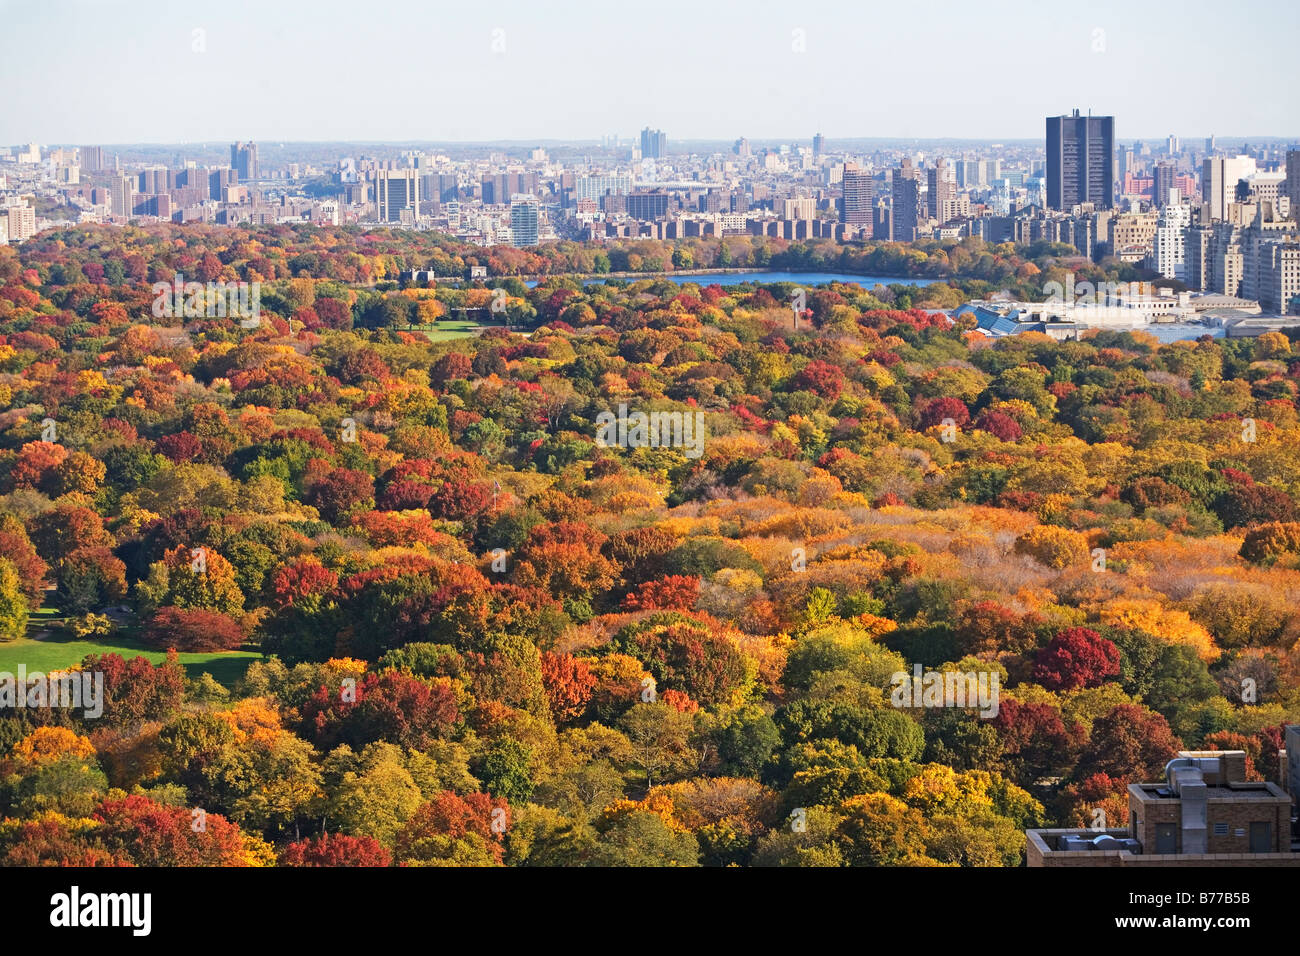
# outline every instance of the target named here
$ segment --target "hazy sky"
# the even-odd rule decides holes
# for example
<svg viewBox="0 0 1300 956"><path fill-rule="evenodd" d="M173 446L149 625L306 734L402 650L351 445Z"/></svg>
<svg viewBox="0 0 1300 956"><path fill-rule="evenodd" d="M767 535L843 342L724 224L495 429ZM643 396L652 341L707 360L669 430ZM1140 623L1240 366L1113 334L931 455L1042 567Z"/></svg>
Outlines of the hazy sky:
<svg viewBox="0 0 1300 956"><path fill-rule="evenodd" d="M715 0L465 0L461 2L216 0L0 0L0 144L333 140L487 140L592 139L612 132L630 138L645 124L665 129L670 139L861 137L1040 138L1045 116L1079 109L1115 115L1117 137L1300 135L1300 3L1295 0L1124 0L998 0L891 2L792 0L722 3Z"/></svg>

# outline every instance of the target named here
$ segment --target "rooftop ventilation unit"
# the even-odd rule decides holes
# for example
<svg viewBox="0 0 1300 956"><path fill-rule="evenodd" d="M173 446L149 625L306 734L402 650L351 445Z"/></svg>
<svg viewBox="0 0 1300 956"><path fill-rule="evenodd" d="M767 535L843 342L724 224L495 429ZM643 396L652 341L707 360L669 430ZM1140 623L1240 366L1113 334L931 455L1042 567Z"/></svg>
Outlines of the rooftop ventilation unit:
<svg viewBox="0 0 1300 956"><path fill-rule="evenodd" d="M1177 758L1166 764L1166 778L1172 790L1180 798L1181 832L1181 852L1185 854L1203 854L1207 852L1208 844L1207 803L1208 792L1205 777L1210 773L1217 781L1221 767L1219 758Z"/></svg>
<svg viewBox="0 0 1300 956"><path fill-rule="evenodd" d="M1140 852L1140 845L1137 840L1126 837L1117 837L1104 833L1093 836L1088 836L1080 834L1072 834L1061 836L1058 846L1061 851L1104 851L1127 850L1135 853Z"/></svg>

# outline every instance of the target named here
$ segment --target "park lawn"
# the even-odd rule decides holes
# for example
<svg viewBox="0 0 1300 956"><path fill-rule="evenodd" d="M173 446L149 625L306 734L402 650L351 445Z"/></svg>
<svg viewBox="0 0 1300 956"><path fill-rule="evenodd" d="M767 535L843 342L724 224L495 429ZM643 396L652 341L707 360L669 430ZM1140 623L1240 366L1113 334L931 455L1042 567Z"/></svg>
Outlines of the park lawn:
<svg viewBox="0 0 1300 956"><path fill-rule="evenodd" d="M24 637L14 641L0 643L0 671L16 674L19 664L24 665L28 673L35 671L46 673L76 665L88 654L116 653L129 660L141 654L156 664L165 659L167 653L149 648L131 637L119 634L102 641L78 640L58 630L41 640ZM190 679L198 678L205 671L229 690L253 661L261 658L260 653L251 651L179 653L179 659Z"/></svg>
<svg viewBox="0 0 1300 956"><path fill-rule="evenodd" d="M402 331L421 332L432 342L444 341L473 336L482 327L480 323L473 320L459 319L443 319L430 324L406 326Z"/></svg>
<svg viewBox="0 0 1300 956"><path fill-rule="evenodd" d="M477 322L470 320L440 320L433 325L424 328L424 333L429 340L434 342L443 341L473 336L480 326Z"/></svg>

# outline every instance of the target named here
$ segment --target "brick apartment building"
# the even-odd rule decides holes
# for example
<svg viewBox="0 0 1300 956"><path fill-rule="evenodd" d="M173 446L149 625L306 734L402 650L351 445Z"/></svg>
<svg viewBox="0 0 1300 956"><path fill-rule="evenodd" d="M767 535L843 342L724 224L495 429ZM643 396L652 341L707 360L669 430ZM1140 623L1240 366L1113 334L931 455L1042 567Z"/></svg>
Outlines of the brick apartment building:
<svg viewBox="0 0 1300 956"><path fill-rule="evenodd" d="M1279 756L1280 770L1287 789L1267 781L1246 781L1244 751L1184 751L1167 765L1164 782L1130 784L1128 828L1099 830L1057 829L1027 831L1027 866L1034 867L1211 866L1300 866L1300 847L1294 830L1295 796L1300 790L1300 724L1287 727L1286 748Z"/></svg>

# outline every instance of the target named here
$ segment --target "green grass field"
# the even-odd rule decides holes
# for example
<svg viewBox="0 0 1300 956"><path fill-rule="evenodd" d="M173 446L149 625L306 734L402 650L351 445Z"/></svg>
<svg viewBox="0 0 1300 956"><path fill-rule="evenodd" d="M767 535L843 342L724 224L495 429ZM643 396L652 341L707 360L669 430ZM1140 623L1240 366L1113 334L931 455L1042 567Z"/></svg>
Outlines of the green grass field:
<svg viewBox="0 0 1300 956"><path fill-rule="evenodd" d="M478 321L459 319L444 319L431 324L399 327L400 331L421 332L431 341L436 342L474 336L482 326Z"/></svg>
<svg viewBox="0 0 1300 956"><path fill-rule="evenodd" d="M28 673L35 671L45 673L78 664L87 654L116 653L128 659L141 655L156 663L165 659L165 652L148 648L132 636L121 632L103 641L77 640L60 629L54 629L40 639L28 636L15 641L0 643L0 671L16 673L19 664L24 665ZM250 663L260 658L261 654L251 651L228 651L222 652L181 653L179 657L188 677L196 678L206 671L228 689L242 675ZM29 627L29 635L39 633L56 620L50 614L37 612Z"/></svg>
<svg viewBox="0 0 1300 956"><path fill-rule="evenodd" d="M431 341L442 341L472 336L480 326L477 322L469 320L440 320L433 325L420 328Z"/></svg>

